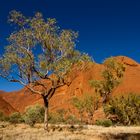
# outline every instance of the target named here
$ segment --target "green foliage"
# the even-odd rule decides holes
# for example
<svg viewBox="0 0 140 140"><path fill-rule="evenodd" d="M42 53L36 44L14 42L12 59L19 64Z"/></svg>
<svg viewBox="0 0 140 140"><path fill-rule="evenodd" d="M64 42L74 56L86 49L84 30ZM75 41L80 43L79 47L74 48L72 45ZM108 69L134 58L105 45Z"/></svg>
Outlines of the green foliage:
<svg viewBox="0 0 140 140"><path fill-rule="evenodd" d="M71 115L67 115L65 110L64 109L60 109L55 112L50 112L49 115L49 120L48 118L49 122L50 123L55 124L60 123L73 124L77 123L75 124L79 123L79 120L75 117L77 116Z"/></svg>
<svg viewBox="0 0 140 140"><path fill-rule="evenodd" d="M49 122L54 124L57 123L66 123L66 117L65 119L66 113L67 111L63 109L59 109L55 112L50 112L49 117Z"/></svg>
<svg viewBox="0 0 140 140"><path fill-rule="evenodd" d="M36 106L31 106L27 108L23 117L26 124L29 124L30 126L34 126L35 123L42 123L44 119L44 112L45 112L43 107L39 105L34 105Z"/></svg>
<svg viewBox="0 0 140 140"><path fill-rule="evenodd" d="M66 123L71 124L79 124L80 123L77 117L73 115L69 115L68 117L67 115L66 122Z"/></svg>
<svg viewBox="0 0 140 140"><path fill-rule="evenodd" d="M112 57L109 58L104 61L104 63L105 67L110 71L114 72L115 75L114 75L117 79L119 77L120 79L123 75L124 70L125 72L125 68L123 64L116 61L116 59Z"/></svg>
<svg viewBox="0 0 140 140"><path fill-rule="evenodd" d="M57 24L56 19L50 18L44 19L42 14L38 12L32 17L26 17L20 12L14 10L10 12L9 18L9 22L15 26L14 31L9 35L8 39L8 46L5 47L5 51L0 60L0 76L11 82L17 82L25 86L33 93L39 94L43 96L46 106L48 101L52 96L52 94L55 89L64 84L64 79L66 75L70 70L73 65L78 63L91 61L91 59L86 53L81 53L77 50L75 48L78 36L78 33L74 31L66 29L61 29ZM36 109L29 108L24 116L25 122L31 125L34 125L34 123L42 120L42 117L36 115L42 115L34 110ZM49 91L47 85L43 83L41 79L46 79L51 82L51 86ZM41 86L39 92L34 86ZM50 76L50 74L56 76Z"/></svg>
<svg viewBox="0 0 140 140"><path fill-rule="evenodd" d="M83 101L84 101L84 107L85 111L90 115L93 116L94 111L98 109L99 101L99 96L95 95L95 94L91 96L92 95L85 94Z"/></svg>
<svg viewBox="0 0 140 140"><path fill-rule="evenodd" d="M117 118L118 123L120 123L124 125L139 125L140 123L140 96L132 94L128 95L128 97L123 97L123 96L116 98L111 99L107 105L105 105L105 112L108 117L110 115L108 114L115 115L117 116Z"/></svg>
<svg viewBox="0 0 140 140"><path fill-rule="evenodd" d="M60 119L62 122L66 120L65 119L64 117L67 111L63 109L59 109L55 112L59 115L57 116L60 116L61 119Z"/></svg>
<svg viewBox="0 0 140 140"><path fill-rule="evenodd" d="M18 82L25 85L28 83L33 82L41 78L47 78L49 73L53 73L57 76L62 78L70 69L73 64L83 61L90 61L91 59L87 54L83 54L76 50L75 49L78 33L71 30L60 29L57 23L56 19L47 18L49 19L44 19L42 14L38 12L32 17L26 17L20 12L14 10L10 12L9 19L9 23L11 23L18 28L10 35L8 39L9 45L5 47L5 52L0 59L0 76L1 76L11 81ZM35 49L40 50L35 52ZM16 72L16 77L14 76Z"/></svg>
<svg viewBox="0 0 140 140"><path fill-rule="evenodd" d="M82 121L83 115L83 114L85 111L88 115L89 119L90 119L89 123L93 123L91 122L90 121L92 121L92 116L93 118L94 111L98 109L99 101L99 96L95 95L97 96L93 96L86 94L80 98L75 97L74 99L73 97L72 104L78 109L81 119L81 123L83 120Z"/></svg>
<svg viewBox="0 0 140 140"><path fill-rule="evenodd" d="M84 110L84 100L82 99L80 99L76 97L75 96L72 100L72 104L78 109L78 111L82 113Z"/></svg>
<svg viewBox="0 0 140 140"><path fill-rule="evenodd" d="M72 103L74 107L76 107L80 115L80 122L83 123L83 113L85 109L84 108L84 100L81 98L74 97L72 100Z"/></svg>
<svg viewBox="0 0 140 140"><path fill-rule="evenodd" d="M49 123L55 124L58 123L65 123L64 112L64 110L59 110L56 112L51 112L49 115L49 121L48 119Z"/></svg>
<svg viewBox="0 0 140 140"><path fill-rule="evenodd" d="M91 80L90 82L91 86L95 88L95 92L100 93L101 96L104 97L104 101L106 101L107 98L110 94L114 88L118 86L123 75L124 70L125 72L125 66L124 68L123 64L120 63L115 60L115 58L109 58L105 60L104 63L105 69L102 73L102 78L104 79L100 80Z"/></svg>
<svg viewBox="0 0 140 140"><path fill-rule="evenodd" d="M101 126L108 127L113 125L112 121L108 119L103 119L105 120L97 120L95 124L96 125Z"/></svg>
<svg viewBox="0 0 140 140"><path fill-rule="evenodd" d="M24 121L20 113L18 112L16 112L12 114L9 116L9 122L14 123L19 123L24 122Z"/></svg>

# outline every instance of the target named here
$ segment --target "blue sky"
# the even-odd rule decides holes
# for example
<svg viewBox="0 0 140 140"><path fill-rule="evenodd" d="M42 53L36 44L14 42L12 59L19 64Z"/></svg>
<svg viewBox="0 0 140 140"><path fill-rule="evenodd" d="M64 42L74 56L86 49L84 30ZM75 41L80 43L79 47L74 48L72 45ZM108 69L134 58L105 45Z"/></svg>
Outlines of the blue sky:
<svg viewBox="0 0 140 140"><path fill-rule="evenodd" d="M139 62L140 62L140 1L136 0L27 0L4 0L0 5L0 56L3 52L3 47L7 44L6 39L13 29L7 22L8 13L14 9L20 11L27 16L31 16L37 11L42 12L45 18L57 18L58 24L61 28L72 29L79 32L79 36L77 45L77 49L78 49L91 55L96 62L100 63L106 58L111 56L124 55L132 58ZM8 83L7 81L0 78L0 90L10 91L20 89L21 86L12 83Z"/></svg>

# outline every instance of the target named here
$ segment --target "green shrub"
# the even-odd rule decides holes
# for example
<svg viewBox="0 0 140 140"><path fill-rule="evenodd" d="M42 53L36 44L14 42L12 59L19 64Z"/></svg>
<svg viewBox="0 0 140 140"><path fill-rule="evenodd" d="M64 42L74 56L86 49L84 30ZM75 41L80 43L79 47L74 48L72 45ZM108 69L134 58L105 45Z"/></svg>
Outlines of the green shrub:
<svg viewBox="0 0 140 140"><path fill-rule="evenodd" d="M102 71L102 79L100 80L96 80L94 79L89 81L90 85L93 87L94 87L96 93L99 93L103 98L103 103L106 103L109 99L111 92L112 94L113 89L117 87L120 84L121 80L122 76L123 78L123 74L125 70L125 69L124 65L118 62L114 57L109 57L111 58L107 58L104 62L105 63L103 63L105 67L104 71Z"/></svg>
<svg viewBox="0 0 140 140"><path fill-rule="evenodd" d="M44 107L43 107L39 105L34 105L36 106L31 106L27 108L26 107L26 111L23 117L26 124L29 124L30 126L34 126L35 123L42 123L44 120L44 111L45 113Z"/></svg>
<svg viewBox="0 0 140 140"><path fill-rule="evenodd" d="M66 117L66 123L71 124L79 124L80 122L77 117L73 115L70 115Z"/></svg>
<svg viewBox="0 0 140 140"><path fill-rule="evenodd" d="M48 118L49 123L52 123L53 124L62 122L62 117L61 119L60 115L57 114L59 113L54 112L56 113L50 113L49 116L49 120Z"/></svg>
<svg viewBox="0 0 140 140"><path fill-rule="evenodd" d="M55 112L51 112L49 115L49 120L48 118L49 122L50 123L54 123L52 124L57 123L65 123L65 119L64 116L66 112L64 109L60 109Z"/></svg>
<svg viewBox="0 0 140 140"><path fill-rule="evenodd" d="M92 124L93 120L92 120L94 112L95 112L96 109L97 111L99 104L99 98L98 94L91 95L89 94L86 94L82 95L82 96L78 98L78 97L73 98L72 101L73 106L76 107L80 115L80 119L81 123L85 122L84 113L87 113L88 117L88 124Z"/></svg>
<svg viewBox="0 0 140 140"><path fill-rule="evenodd" d="M122 97L124 96L120 97L111 99L107 105L105 105L104 109L107 116L112 115L116 115L117 117L118 124L119 123L125 125L139 125L140 123L140 96L132 94L130 94L126 97Z"/></svg>
<svg viewBox="0 0 140 140"><path fill-rule="evenodd" d="M97 120L95 124L99 126L101 126L108 127L113 125L111 120L107 119L103 119L105 120Z"/></svg>
<svg viewBox="0 0 140 140"><path fill-rule="evenodd" d="M49 115L49 120L48 118L49 122L49 123L56 124L56 123L60 123L71 124L79 123L81 122L77 119L79 118L75 118L77 117L73 115L69 115L67 114L66 116L67 111L63 109L60 109L55 112L50 112Z"/></svg>
<svg viewBox="0 0 140 140"><path fill-rule="evenodd" d="M20 123L24 121L20 113L18 112L16 112L12 114L9 116L9 122L14 123Z"/></svg>

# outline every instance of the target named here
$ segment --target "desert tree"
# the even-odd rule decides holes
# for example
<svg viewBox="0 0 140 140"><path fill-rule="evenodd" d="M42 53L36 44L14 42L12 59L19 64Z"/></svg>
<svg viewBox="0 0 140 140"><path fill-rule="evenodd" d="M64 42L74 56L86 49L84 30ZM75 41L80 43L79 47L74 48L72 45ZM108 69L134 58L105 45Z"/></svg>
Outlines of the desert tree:
<svg viewBox="0 0 140 140"><path fill-rule="evenodd" d="M104 110L108 118L115 122L115 123L119 123L125 125L139 125L140 123L140 96L135 93L129 93L128 95L124 97L125 96L114 97L105 105Z"/></svg>
<svg viewBox="0 0 140 140"><path fill-rule="evenodd" d="M80 116L80 122L83 123L83 114L85 109L84 108L84 103L83 99L77 97L73 97L75 98L72 98L72 105L77 109Z"/></svg>
<svg viewBox="0 0 140 140"><path fill-rule="evenodd" d="M93 123L93 119L94 113L99 107L99 95L95 93L92 95L85 94L84 100L84 104L85 112L87 113L88 117L88 124L92 124Z"/></svg>
<svg viewBox="0 0 140 140"><path fill-rule="evenodd" d="M73 106L77 108L78 112L80 115L80 119L82 120L80 120L83 124L83 115L85 112L88 116L88 124L92 124L93 120L92 120L94 113L98 108L99 104L99 98L98 94L91 95L87 94L85 94L80 97L74 97L72 100L72 102Z"/></svg>
<svg viewBox="0 0 140 140"><path fill-rule="evenodd" d="M44 127L46 129L48 129L48 107L50 98L52 97L56 89L62 86L66 83L64 79L66 75L74 64L78 62L85 61L87 62L91 60L88 55L84 53L81 53L75 49L78 33L71 30L60 29L60 28L57 24L56 19L50 18L45 19L42 14L38 12L32 17L26 17L20 12L14 10L10 12L8 20L10 24L14 26L14 31L9 35L8 40L8 44L5 48L5 52L0 59L0 76L6 79L11 82L18 82L24 86L32 93L41 95L44 101L45 108ZM48 82L43 82L42 78L43 79L47 79Z"/></svg>
<svg viewBox="0 0 140 140"><path fill-rule="evenodd" d="M114 58L112 57L111 57L107 59L102 63L104 64L105 68L102 72L102 79L100 80L91 80L90 82L91 86L95 88L95 92L100 94L103 98L103 102L106 102L109 96L112 92L114 88L118 86L121 81L121 79L123 76L123 74L125 70L125 66Z"/></svg>

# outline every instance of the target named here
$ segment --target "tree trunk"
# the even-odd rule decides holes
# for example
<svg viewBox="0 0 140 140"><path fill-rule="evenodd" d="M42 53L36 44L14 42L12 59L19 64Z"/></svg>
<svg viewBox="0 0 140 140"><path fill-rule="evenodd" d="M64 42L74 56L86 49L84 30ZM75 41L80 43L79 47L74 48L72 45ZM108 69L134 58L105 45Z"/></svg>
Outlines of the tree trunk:
<svg viewBox="0 0 140 140"><path fill-rule="evenodd" d="M48 131L48 110L49 104L48 100L44 95L43 97L45 110L44 119L44 129Z"/></svg>
<svg viewBox="0 0 140 140"><path fill-rule="evenodd" d="M44 129L48 131L48 118L49 110L48 112L49 104L49 100L53 95L55 91L56 88L51 88L47 93L46 95L42 95L44 102L45 111L44 120Z"/></svg>

